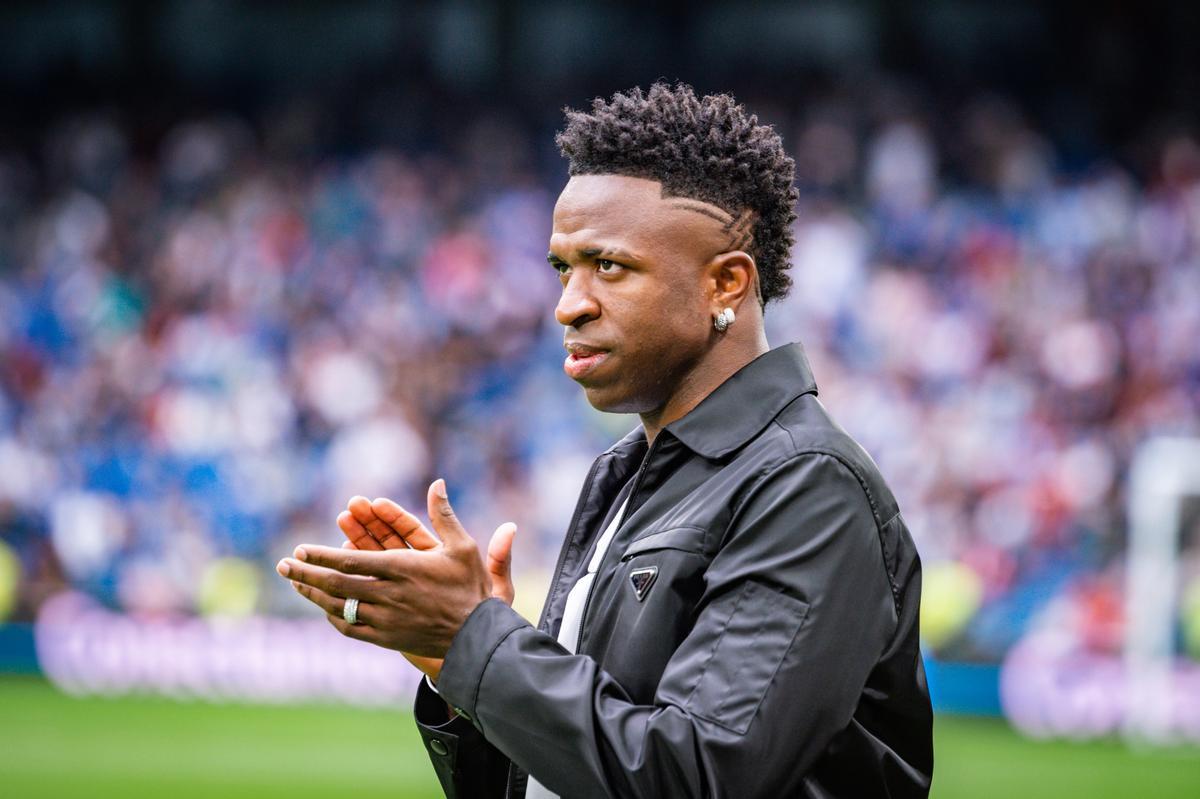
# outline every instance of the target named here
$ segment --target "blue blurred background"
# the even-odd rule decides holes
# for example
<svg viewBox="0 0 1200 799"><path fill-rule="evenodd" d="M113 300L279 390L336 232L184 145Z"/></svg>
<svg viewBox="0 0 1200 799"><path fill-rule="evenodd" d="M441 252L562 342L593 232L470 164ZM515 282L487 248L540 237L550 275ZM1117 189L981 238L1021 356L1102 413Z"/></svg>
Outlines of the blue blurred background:
<svg viewBox="0 0 1200 799"><path fill-rule="evenodd" d="M1075 738L1110 736L1122 727L1128 474L1136 448L1154 436L1200 434L1200 10L1192 3L883 2L648 5L559 2L207 2L13 3L0 11L0 672L43 674L72 694L148 693L237 700L399 702L412 687L401 663L340 641L272 569L300 541L337 542L333 518L352 494L386 495L420 509L428 482L444 475L461 518L483 540L502 520L517 522L518 607L533 616L590 459L638 421L594 412L561 369L561 328L551 316L559 284L544 259L554 198L567 176L552 140L563 108L663 77L734 95L779 131L796 161L800 199L791 296L766 311L770 344L804 342L827 408L872 454L894 489L925 562L922 628L933 696L941 713L1002 714L1028 735ZM1196 503L1184 504L1172 631L1177 662L1175 737L1200 742L1200 552ZM347 662L374 678L353 689L336 679ZM1194 753L1181 760L1200 786Z"/></svg>

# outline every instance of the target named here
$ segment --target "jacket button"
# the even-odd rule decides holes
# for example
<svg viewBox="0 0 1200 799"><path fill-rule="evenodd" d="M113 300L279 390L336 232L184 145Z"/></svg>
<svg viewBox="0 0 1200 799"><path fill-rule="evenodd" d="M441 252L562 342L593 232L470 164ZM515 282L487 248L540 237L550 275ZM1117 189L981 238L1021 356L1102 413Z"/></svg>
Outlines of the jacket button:
<svg viewBox="0 0 1200 799"><path fill-rule="evenodd" d="M438 739L432 739L429 744L431 750L435 755L444 756L448 754L448 748L444 742Z"/></svg>

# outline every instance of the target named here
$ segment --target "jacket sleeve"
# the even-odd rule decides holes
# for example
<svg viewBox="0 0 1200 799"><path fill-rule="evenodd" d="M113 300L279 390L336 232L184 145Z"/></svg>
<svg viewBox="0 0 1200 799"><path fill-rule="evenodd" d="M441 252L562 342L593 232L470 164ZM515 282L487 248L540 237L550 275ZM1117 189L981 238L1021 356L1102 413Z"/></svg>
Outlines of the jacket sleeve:
<svg viewBox="0 0 1200 799"><path fill-rule="evenodd" d="M446 702L421 679L414 707L414 713L419 731L445 795L451 799L486 799L504 797L510 761L501 752L485 740L482 734L463 716L450 719Z"/></svg>
<svg viewBox="0 0 1200 799"><path fill-rule="evenodd" d="M440 695L465 711L478 731L553 792L570 797L694 796L737 797L793 795L808 769L837 732L849 724L868 675L895 630L896 614L870 499L851 471L832 455L802 453L760 477L745 494L705 575L706 584L694 625L668 662L651 705L639 705L589 656L568 654L554 639L530 626L502 602L489 599L476 608L452 643L439 679Z"/></svg>

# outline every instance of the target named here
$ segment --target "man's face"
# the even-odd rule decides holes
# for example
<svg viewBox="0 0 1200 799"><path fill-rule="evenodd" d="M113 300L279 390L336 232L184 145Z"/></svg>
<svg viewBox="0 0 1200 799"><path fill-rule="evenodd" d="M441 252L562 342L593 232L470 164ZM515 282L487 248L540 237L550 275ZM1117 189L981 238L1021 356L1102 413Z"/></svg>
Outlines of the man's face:
<svg viewBox="0 0 1200 799"><path fill-rule="evenodd" d="M684 384L712 345L713 284L705 269L715 255L729 248L729 216L715 206L679 198L663 198L659 181L615 175L572 176L555 204L549 260L559 272L563 290L554 315L565 327L564 340L568 350L576 349L564 363L564 370L584 388L591 405L608 412L645 413L661 409Z"/></svg>

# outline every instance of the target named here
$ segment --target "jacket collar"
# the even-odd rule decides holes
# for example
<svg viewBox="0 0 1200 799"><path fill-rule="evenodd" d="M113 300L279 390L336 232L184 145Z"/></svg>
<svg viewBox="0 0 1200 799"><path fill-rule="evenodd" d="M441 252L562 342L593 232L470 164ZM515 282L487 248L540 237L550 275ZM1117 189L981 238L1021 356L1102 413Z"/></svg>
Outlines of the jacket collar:
<svg viewBox="0 0 1200 799"><path fill-rule="evenodd" d="M643 424L639 425L625 435L606 450L604 454L628 455L633 452L643 456L648 447Z"/></svg>
<svg viewBox="0 0 1200 799"><path fill-rule="evenodd" d="M748 363L713 390L687 414L664 427L693 451L707 458L719 458L739 448L761 431L795 398L804 394L817 394L817 386L801 344L794 342L767 351ZM640 426L620 441L617 446L640 438L644 441L644 429Z"/></svg>

